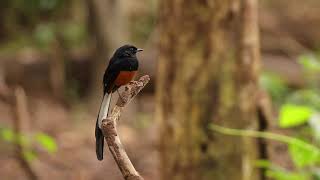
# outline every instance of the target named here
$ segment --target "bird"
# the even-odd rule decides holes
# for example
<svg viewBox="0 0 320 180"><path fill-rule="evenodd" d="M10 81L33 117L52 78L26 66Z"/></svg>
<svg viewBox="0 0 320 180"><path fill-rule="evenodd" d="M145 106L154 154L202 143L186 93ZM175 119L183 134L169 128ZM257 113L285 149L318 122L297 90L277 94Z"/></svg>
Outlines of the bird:
<svg viewBox="0 0 320 180"><path fill-rule="evenodd" d="M139 66L139 62L136 55L139 52L144 50L128 44L120 47L116 50L110 60L103 77L103 97L96 122L95 132L96 144L96 155L98 160L103 160L104 144L104 137L101 128L102 122L108 115L112 93L116 91L119 92L118 89L122 86L127 84L134 79L134 77L136 74ZM119 93L120 98L121 97Z"/></svg>

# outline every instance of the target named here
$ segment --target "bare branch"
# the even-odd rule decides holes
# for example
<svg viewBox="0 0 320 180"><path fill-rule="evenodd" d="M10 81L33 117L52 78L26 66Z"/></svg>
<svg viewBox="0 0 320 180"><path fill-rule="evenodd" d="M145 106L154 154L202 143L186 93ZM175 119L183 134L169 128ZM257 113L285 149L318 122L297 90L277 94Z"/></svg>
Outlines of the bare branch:
<svg viewBox="0 0 320 180"><path fill-rule="evenodd" d="M144 180L135 169L130 160L125 150L124 149L119 137L116 127L116 123L119 119L123 108L140 92L149 81L150 79L148 75L146 75L142 77L137 81L133 81L128 84L125 88L125 90L118 99L116 104L112 111L110 116L103 120L102 125L102 130L108 145L109 149L113 156L125 180Z"/></svg>
<svg viewBox="0 0 320 180"><path fill-rule="evenodd" d="M22 134L28 134L25 132L29 129L28 126L30 126L30 117L29 113L27 109L27 100L25 92L22 87L17 87L14 92L14 104L15 112L14 125L14 129L16 137L16 150L17 160L23 169L30 180L37 180L38 178L37 174L36 173L33 169L30 162L25 159L24 153L26 152L26 148L23 146L21 136L22 138Z"/></svg>

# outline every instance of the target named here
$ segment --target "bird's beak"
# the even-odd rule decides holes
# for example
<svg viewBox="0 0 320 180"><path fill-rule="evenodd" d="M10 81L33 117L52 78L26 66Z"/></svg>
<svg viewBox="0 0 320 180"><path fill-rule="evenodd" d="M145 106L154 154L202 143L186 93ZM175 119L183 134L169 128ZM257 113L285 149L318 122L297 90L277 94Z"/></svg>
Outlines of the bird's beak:
<svg viewBox="0 0 320 180"><path fill-rule="evenodd" d="M144 50L139 48L138 47L137 52L140 52Z"/></svg>

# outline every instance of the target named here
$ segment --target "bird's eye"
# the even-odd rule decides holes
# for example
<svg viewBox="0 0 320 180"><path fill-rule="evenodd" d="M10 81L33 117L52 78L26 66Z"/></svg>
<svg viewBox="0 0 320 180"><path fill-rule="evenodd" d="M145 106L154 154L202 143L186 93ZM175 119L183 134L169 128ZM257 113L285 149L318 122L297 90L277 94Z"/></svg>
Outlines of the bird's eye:
<svg viewBox="0 0 320 180"><path fill-rule="evenodd" d="M131 51L134 51L134 48L130 48Z"/></svg>

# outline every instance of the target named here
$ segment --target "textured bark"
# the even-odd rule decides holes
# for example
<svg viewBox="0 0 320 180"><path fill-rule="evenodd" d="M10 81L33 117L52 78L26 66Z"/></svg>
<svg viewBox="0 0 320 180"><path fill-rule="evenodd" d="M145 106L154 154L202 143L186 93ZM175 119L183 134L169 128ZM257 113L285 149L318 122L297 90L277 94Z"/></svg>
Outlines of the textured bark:
<svg viewBox="0 0 320 180"><path fill-rule="evenodd" d="M111 113L107 118L103 120L102 125L102 130L110 151L116 162L125 180L143 180L143 177L139 175L139 174L135 169L121 143L116 127L117 122L119 119L122 111L125 106L139 93L150 80L148 75L142 77L137 81L132 81L126 86L125 90L118 99L116 104Z"/></svg>
<svg viewBox="0 0 320 180"><path fill-rule="evenodd" d="M209 1L165 0L160 2L160 51L158 68L157 101L157 107L156 116L161 123L161 169L162 179L182 180L211 179L231 180L235 179L244 180L252 179L256 180L260 178L259 173L253 166L254 161L258 155L258 146L255 140L244 138L223 136L209 131L209 124L214 123L228 127L257 129L257 85L260 60L259 53L256 0L215 0Z"/></svg>

